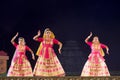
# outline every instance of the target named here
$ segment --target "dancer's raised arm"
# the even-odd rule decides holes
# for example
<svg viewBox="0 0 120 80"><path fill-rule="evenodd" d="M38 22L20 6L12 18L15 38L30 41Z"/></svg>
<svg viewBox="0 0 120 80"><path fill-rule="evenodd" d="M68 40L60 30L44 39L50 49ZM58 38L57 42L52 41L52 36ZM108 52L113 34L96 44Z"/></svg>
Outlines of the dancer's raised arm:
<svg viewBox="0 0 120 80"><path fill-rule="evenodd" d="M38 32L38 34L33 37L34 40L38 40L38 36L39 37L41 33L39 29Z"/></svg>
<svg viewBox="0 0 120 80"><path fill-rule="evenodd" d="M14 40L15 40L19 33L17 32L15 36L11 39L11 43L14 44Z"/></svg>
<svg viewBox="0 0 120 80"><path fill-rule="evenodd" d="M85 40L86 44L92 35L92 32L90 32L90 34Z"/></svg>

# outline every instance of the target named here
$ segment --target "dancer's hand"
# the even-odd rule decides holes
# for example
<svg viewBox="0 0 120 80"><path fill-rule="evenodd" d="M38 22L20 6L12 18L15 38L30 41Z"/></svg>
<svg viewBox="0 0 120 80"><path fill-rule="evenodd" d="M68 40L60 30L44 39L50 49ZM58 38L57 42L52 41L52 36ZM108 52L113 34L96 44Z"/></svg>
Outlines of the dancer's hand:
<svg viewBox="0 0 120 80"><path fill-rule="evenodd" d="M36 34L33 38L33 40L37 40L41 33L39 29L37 35Z"/></svg>
<svg viewBox="0 0 120 80"><path fill-rule="evenodd" d="M19 33L17 32L15 36L11 39L11 43L14 44L14 40L15 40Z"/></svg>
<svg viewBox="0 0 120 80"><path fill-rule="evenodd" d="M19 33L17 32L15 36L16 37L17 37Z"/></svg>
<svg viewBox="0 0 120 80"><path fill-rule="evenodd" d="M38 34L36 35L40 36L41 33L40 30L38 30Z"/></svg>
<svg viewBox="0 0 120 80"><path fill-rule="evenodd" d="M61 55L61 49L58 49L58 50Z"/></svg>
<svg viewBox="0 0 120 80"><path fill-rule="evenodd" d="M107 45L106 48L106 53L109 54L109 49Z"/></svg>
<svg viewBox="0 0 120 80"><path fill-rule="evenodd" d="M92 32L91 31L89 37L93 36L92 35Z"/></svg>
<svg viewBox="0 0 120 80"><path fill-rule="evenodd" d="M90 34L87 38L87 40L92 36L92 32L90 32Z"/></svg>
<svg viewBox="0 0 120 80"><path fill-rule="evenodd" d="M106 53L109 55L109 51L107 49Z"/></svg>
<svg viewBox="0 0 120 80"><path fill-rule="evenodd" d="M32 56L32 59L35 60L35 56Z"/></svg>
<svg viewBox="0 0 120 80"><path fill-rule="evenodd" d="M35 60L35 57L33 51L32 54L32 59Z"/></svg>
<svg viewBox="0 0 120 80"><path fill-rule="evenodd" d="M86 44L92 35L92 32L90 32L90 34L85 40Z"/></svg>

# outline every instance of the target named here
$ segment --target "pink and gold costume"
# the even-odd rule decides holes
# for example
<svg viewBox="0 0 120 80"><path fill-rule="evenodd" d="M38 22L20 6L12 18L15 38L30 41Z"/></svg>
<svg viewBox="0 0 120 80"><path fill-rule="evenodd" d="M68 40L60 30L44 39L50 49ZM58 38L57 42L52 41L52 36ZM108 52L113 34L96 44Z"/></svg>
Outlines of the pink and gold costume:
<svg viewBox="0 0 120 80"><path fill-rule="evenodd" d="M105 48L107 46L103 44L99 44L97 47L91 42L87 42L87 43L91 48L92 51L91 52L86 63L85 64L82 71L81 76L110 76L110 74L108 70L107 66L105 62L105 59L103 57L104 54L102 48Z"/></svg>
<svg viewBox="0 0 120 80"><path fill-rule="evenodd" d="M39 47L38 51L37 52L38 57L39 56L35 66L33 74L36 76L60 76L65 74L64 70L63 69L61 64L60 63L60 62L57 57L53 49L53 44L58 44L59 41L55 39L50 39L52 40L48 43L45 42L44 38L38 38L38 40L36 41L41 42L42 48Z"/></svg>
<svg viewBox="0 0 120 80"><path fill-rule="evenodd" d="M32 68L29 61L28 60L25 54L27 49L28 50L31 49L27 46L25 46L21 48L20 49L19 45L14 42L14 44L13 44L16 48L15 53L12 60L10 68L9 68L7 76L33 76L32 69Z"/></svg>

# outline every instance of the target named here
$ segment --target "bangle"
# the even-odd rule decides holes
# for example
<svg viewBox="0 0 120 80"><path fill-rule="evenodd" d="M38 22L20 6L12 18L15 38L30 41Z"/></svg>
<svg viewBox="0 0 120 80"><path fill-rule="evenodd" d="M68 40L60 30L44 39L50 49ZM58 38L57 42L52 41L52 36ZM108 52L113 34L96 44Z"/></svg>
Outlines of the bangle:
<svg viewBox="0 0 120 80"><path fill-rule="evenodd" d="M90 36L87 37L90 38Z"/></svg>

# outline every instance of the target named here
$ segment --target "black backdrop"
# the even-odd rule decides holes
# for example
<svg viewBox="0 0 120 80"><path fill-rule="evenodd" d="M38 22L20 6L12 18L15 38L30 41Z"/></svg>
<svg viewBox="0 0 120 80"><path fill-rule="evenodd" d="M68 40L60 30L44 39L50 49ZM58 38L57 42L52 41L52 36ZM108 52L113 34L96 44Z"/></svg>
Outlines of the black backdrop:
<svg viewBox="0 0 120 80"><path fill-rule="evenodd" d="M88 36L90 32L93 32L93 36L97 35L100 39L100 42L105 44L109 46L110 50L110 55L105 55L106 63L110 71L120 71L120 65L119 61L120 53L119 47L120 43L120 39L119 35L120 33L119 29L120 23L119 24L120 19L120 15L119 17L120 12L119 7L120 9L119 2L112 0L105 1L103 0L92 0L94 1L88 0L35 0L37 1L29 0L1 0L0 5L0 50L3 50L8 53L8 54L10 58L8 62L8 66L9 68L10 64L15 49L10 42L11 38L17 33L15 32L19 32L19 36L23 36L26 40L27 45L34 51L34 54L36 52L39 45L39 43L34 41L32 39L34 35L36 35L38 30L40 29L43 34L44 29L48 27L55 33L57 39L61 41L63 44L62 55L59 55L57 50L58 46L55 46L54 48L59 59L60 59L61 63L63 66L68 75L80 75L81 71L82 68L90 52L90 47L85 44L84 39ZM34 61L31 58L31 54L30 56L29 51L27 54L33 68L37 59ZM16 41L17 43L17 38Z"/></svg>

